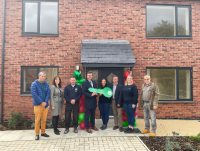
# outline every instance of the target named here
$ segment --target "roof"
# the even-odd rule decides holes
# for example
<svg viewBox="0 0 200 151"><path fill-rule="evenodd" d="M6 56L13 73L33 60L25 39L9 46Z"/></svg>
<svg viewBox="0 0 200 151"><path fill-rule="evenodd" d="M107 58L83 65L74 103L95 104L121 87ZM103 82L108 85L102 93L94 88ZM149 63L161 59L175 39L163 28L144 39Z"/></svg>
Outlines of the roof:
<svg viewBox="0 0 200 151"><path fill-rule="evenodd" d="M82 40L81 58L81 62L83 65L83 67L129 67L133 67L136 62L132 52L129 41L125 40L105 40L89 39L86 39Z"/></svg>

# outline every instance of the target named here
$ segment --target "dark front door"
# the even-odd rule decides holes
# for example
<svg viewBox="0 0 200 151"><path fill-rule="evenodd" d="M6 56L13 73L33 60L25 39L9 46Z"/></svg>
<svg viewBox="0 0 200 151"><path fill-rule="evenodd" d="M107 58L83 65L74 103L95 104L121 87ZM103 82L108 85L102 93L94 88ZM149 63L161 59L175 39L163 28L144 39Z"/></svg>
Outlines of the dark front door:
<svg viewBox="0 0 200 151"><path fill-rule="evenodd" d="M101 68L100 70L99 68L99 73L98 84L100 88L101 82L101 81L104 77L105 80L106 78L107 84L111 89L113 85L113 75L119 76L118 77L118 81L119 79L118 83L123 84L124 80L123 79L123 68ZM110 109L109 114L111 118L113 115L113 111L111 106Z"/></svg>
<svg viewBox="0 0 200 151"><path fill-rule="evenodd" d="M97 87L100 88L101 82L101 81L103 78L106 79L107 83L108 86L112 88L112 83L113 75L119 76L118 77L118 81L119 79L118 83L122 84L124 83L123 76L123 68L87 68L87 72L89 71L93 73L93 80L97 83ZM110 117L113 117L113 111L111 106L110 109L109 113Z"/></svg>

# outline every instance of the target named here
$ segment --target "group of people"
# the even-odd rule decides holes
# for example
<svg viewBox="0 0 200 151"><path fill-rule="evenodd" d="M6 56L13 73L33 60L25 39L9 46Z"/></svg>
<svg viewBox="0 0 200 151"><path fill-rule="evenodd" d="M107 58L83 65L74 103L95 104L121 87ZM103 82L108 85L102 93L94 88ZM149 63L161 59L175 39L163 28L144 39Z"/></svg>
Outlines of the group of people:
<svg viewBox="0 0 200 151"><path fill-rule="evenodd" d="M115 74L113 77L113 84L111 88L114 94L110 98L106 97L102 94L93 93L88 90L90 88L97 88L96 82L92 80L92 72L87 72L87 80L82 83L82 88L76 84L76 80L74 76L70 78L70 84L65 87L64 92L61 85L61 78L57 76L53 79L53 85L49 87L49 86L45 80L46 78L46 73L42 71L38 74L39 78L32 83L31 87L31 91L33 99L34 110L35 118L35 131L36 135L35 140L39 140L40 128L40 118L41 120L41 136L48 137L50 136L45 133L47 115L49 107L48 102L50 97L50 106L52 118L53 128L55 134L60 135L59 129L57 128L59 116L62 114L62 107L64 103L64 99L66 100L65 111L65 129L64 134L68 134L71 121L71 113L73 109L73 121L74 133L78 133L77 126L78 128L79 101L83 94L85 97L85 119L84 119L87 133L92 133L92 130L99 131L99 130L95 125L95 113L97 105L97 97L99 97L98 105L102 119L102 126L99 128L102 130L106 130L109 119L109 114L110 106L112 106L114 117L114 125L113 130L119 129L120 132L130 133L134 133L135 113L138 102L138 90L135 84L133 84L133 79L131 75L127 76L127 80L126 80L124 85L118 83L118 78ZM151 137L156 135L156 110L158 106L158 102L159 90L156 84L151 82L150 76L146 75L144 78L144 83L141 88L140 104L143 109L145 124L145 130L142 131L142 133L149 133ZM128 128L123 129L122 114L122 107L124 106L127 115L128 123ZM100 88L102 89L108 86L106 80L102 78ZM150 134L149 112L151 117L152 132ZM91 113L91 128L89 122L89 117Z"/></svg>

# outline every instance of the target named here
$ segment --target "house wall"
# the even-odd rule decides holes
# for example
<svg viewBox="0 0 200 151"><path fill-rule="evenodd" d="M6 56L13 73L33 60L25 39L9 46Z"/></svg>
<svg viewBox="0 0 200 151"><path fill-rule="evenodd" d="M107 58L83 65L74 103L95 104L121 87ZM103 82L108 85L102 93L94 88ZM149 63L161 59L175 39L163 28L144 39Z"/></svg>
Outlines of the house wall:
<svg viewBox="0 0 200 151"><path fill-rule="evenodd" d="M1 79L1 73L2 69L1 71L2 65L1 67L2 61L2 35L3 21L3 0L0 0L0 81ZM0 99L1 97L1 81L0 83ZM0 101L0 115L1 113L1 99ZM0 118L1 120L1 116Z"/></svg>
<svg viewBox="0 0 200 151"><path fill-rule="evenodd" d="M157 118L192 117L200 117L200 88L199 84L200 80L200 51L199 39L200 27L200 1L190 1L170 0L166 1L160 0L156 1L144 0L90 0L86 1L80 0L59 0L59 37L39 36L22 36L22 0L6 0L6 4L5 53L5 61L4 114L4 119L8 119L10 110L21 111L27 115L27 117L33 119L34 117L32 101L32 97L20 96L21 84L21 66L59 66L59 76L61 76L63 88L65 87L73 73L77 64L82 68L80 63L81 57L81 39L117 39L128 40L134 55L136 59L136 63L133 69L133 75L135 83L138 88L140 94L140 87L143 82L143 77L145 74L146 67L193 67L193 103L172 103L164 104L160 103L157 112ZM191 5L192 23L192 39L146 39L146 13L145 9L146 3L175 4ZM3 0L0 0L0 13L2 16L2 4ZM139 117L143 117L143 112L139 107ZM2 17L0 15L0 30L2 28ZM96 117L99 118L99 110L97 110ZM49 110L48 118L51 118ZM2 35L1 30L0 35ZM64 116L64 107L63 114Z"/></svg>

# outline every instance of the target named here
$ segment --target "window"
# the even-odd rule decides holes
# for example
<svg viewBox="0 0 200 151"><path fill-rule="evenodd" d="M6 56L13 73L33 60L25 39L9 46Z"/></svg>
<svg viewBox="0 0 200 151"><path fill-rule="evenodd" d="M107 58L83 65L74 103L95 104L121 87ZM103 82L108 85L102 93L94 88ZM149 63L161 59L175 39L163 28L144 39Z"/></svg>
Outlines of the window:
<svg viewBox="0 0 200 151"><path fill-rule="evenodd" d="M49 1L41 0L32 1L28 0L24 0L23 3L23 34L48 35L58 35L58 0L53 0Z"/></svg>
<svg viewBox="0 0 200 151"><path fill-rule="evenodd" d="M53 79L53 78L58 75L58 67L29 67L25 66L27 67L21 67L21 94L31 94L31 85L37 78L38 80L38 75L40 71L45 71L47 75L46 76L46 80L45 80L51 87Z"/></svg>
<svg viewBox="0 0 200 151"><path fill-rule="evenodd" d="M192 69L190 68L147 68L147 75L150 75L151 79L151 81L157 84L159 88L160 94L159 99L160 101L165 100L165 101L168 100L168 101L173 100L181 101L188 100L192 100L192 74Z"/></svg>
<svg viewBox="0 0 200 151"><path fill-rule="evenodd" d="M147 4L146 7L146 36L149 37L191 37L191 6L177 5L163 5Z"/></svg>

